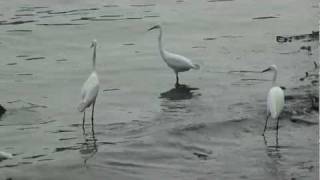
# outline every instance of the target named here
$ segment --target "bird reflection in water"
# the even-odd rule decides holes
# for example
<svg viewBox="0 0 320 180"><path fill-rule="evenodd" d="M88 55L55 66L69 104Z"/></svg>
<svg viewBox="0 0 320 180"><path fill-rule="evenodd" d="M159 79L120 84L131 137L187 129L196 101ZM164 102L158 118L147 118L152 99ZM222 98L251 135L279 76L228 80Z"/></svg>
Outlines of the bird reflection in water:
<svg viewBox="0 0 320 180"><path fill-rule="evenodd" d="M97 140L95 136L95 133L93 125L92 128L91 134L87 134L83 131L84 142L82 144L81 142L80 153L81 154L83 159L84 159L84 166L87 167L87 163L89 159L93 158L94 156L98 151Z"/></svg>
<svg viewBox="0 0 320 180"><path fill-rule="evenodd" d="M268 145L268 142L266 136L263 136L264 143L266 147L267 155L272 159L276 161L278 161L281 157L281 153L280 151L281 147L279 146L278 137L277 135L275 141L275 145Z"/></svg>
<svg viewBox="0 0 320 180"><path fill-rule="evenodd" d="M198 96L201 94L196 94L192 91L200 89L198 88L189 87L188 85L180 85L173 88L168 91L164 92L160 94L160 98L163 98L169 100L184 100L193 98L194 96Z"/></svg>
<svg viewBox="0 0 320 180"><path fill-rule="evenodd" d="M165 92L161 93L159 98L162 99L161 105L162 111L161 115L159 115L158 120L168 121L173 122L179 121L183 121L186 117L192 113L192 107L190 107L190 100L195 97L199 96L201 95L197 92L195 91L199 89L197 88L190 87L186 85L179 85Z"/></svg>

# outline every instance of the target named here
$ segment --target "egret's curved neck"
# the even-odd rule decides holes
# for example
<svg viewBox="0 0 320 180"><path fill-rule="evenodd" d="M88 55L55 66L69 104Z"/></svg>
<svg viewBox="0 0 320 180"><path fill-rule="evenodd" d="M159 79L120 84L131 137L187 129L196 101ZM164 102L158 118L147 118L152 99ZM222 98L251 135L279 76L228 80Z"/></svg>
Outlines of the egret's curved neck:
<svg viewBox="0 0 320 180"><path fill-rule="evenodd" d="M278 73L276 69L275 68L274 72L272 84L274 87L276 85L277 73Z"/></svg>
<svg viewBox="0 0 320 180"><path fill-rule="evenodd" d="M93 53L93 69L95 72L96 66L96 45L94 45L93 50L94 48Z"/></svg>
<svg viewBox="0 0 320 180"><path fill-rule="evenodd" d="M160 31L158 39L159 47L161 56L164 58L164 52L162 40L162 29L160 26L159 31Z"/></svg>

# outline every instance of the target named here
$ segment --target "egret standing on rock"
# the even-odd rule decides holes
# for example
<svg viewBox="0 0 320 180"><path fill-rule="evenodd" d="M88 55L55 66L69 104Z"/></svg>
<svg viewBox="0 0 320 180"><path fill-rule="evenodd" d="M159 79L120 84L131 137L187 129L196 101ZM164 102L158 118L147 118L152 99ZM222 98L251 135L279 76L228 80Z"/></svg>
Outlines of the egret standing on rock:
<svg viewBox="0 0 320 180"><path fill-rule="evenodd" d="M277 86L276 87L277 70L277 66L275 65L271 65L270 67L262 71L262 72L273 71L274 73L273 78L272 87L269 91L267 99L267 115L264 129L263 136L265 132L267 127L267 122L270 116L274 119L278 120L277 121L277 136L278 138L279 120L279 116L283 110L285 98L284 97L284 93L281 87Z"/></svg>
<svg viewBox="0 0 320 180"><path fill-rule="evenodd" d="M92 117L91 115L92 126L93 128L94 113L94 109L96 100L99 90L99 81L98 76L96 72L95 65L96 67L96 52L97 42L98 41L94 40L92 42L91 48L93 48L93 68L92 72L87 80L83 85L81 92L82 99L78 107L79 112L83 112L83 127L84 129L85 117L85 109L91 106L92 104Z"/></svg>
<svg viewBox="0 0 320 180"><path fill-rule="evenodd" d="M156 25L149 29L148 31L150 31L154 29L159 29L160 33L158 39L160 54L163 59L170 68L172 68L176 75L176 87L180 86L179 85L179 80L178 73L187 71L191 69L199 69L200 67L199 65L195 64L193 64L191 60L183 56L166 51L163 47L162 40L162 30L160 25Z"/></svg>

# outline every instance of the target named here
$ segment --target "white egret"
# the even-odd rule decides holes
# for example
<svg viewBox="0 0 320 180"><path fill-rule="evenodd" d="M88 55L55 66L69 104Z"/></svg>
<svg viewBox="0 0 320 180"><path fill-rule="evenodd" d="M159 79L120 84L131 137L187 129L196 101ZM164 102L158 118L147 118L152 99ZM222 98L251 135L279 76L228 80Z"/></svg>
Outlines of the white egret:
<svg viewBox="0 0 320 180"><path fill-rule="evenodd" d="M93 40L91 46L92 49L93 47L93 68L92 72L89 77L83 85L81 92L82 99L78 107L79 112L83 112L83 126L84 128L85 116L85 109L91 106L92 104L92 117L91 115L92 127L93 125L94 113L94 109L96 100L99 90L99 81L95 66L96 66L96 53L97 41L95 40Z"/></svg>
<svg viewBox="0 0 320 180"><path fill-rule="evenodd" d="M160 54L163 59L170 68L172 68L176 75L176 86L179 86L179 80L178 73L187 71L191 69L196 69L196 70L200 68L200 66L196 64L193 64L191 60L183 56L166 51L163 47L162 40L162 29L160 25L157 25L147 30L150 31L154 29L159 29L160 31L160 33L158 39Z"/></svg>
<svg viewBox="0 0 320 180"><path fill-rule="evenodd" d="M281 87L277 86L276 87L277 70L277 66L275 65L271 65L270 67L262 71L262 72L273 71L274 73L273 78L272 87L269 91L267 99L267 115L264 129L263 136L267 126L267 122L270 116L274 119L278 120L277 121L277 138L278 136L279 120L279 116L281 113L284 107L285 100L284 93Z"/></svg>

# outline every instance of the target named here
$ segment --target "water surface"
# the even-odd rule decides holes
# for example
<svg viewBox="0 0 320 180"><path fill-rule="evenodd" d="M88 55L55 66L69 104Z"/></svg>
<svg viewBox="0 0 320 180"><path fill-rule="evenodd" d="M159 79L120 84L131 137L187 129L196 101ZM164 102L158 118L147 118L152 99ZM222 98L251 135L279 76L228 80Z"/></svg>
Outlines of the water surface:
<svg viewBox="0 0 320 180"><path fill-rule="evenodd" d="M104 1L100 0L88 1L59 0L49 1L27 0L0 1L0 64L0 103L9 110L0 120L0 150L13 153L14 159L0 161L0 178L20 179L184 179L318 179L318 111L313 110L308 94L317 94L319 85L312 86L310 82L319 78L301 80L306 71L317 74L313 64L318 58L318 40L308 36L304 38L291 38L290 42L279 42L276 36L287 37L309 34L318 29L317 20L318 5L315 0L258 2L251 0L217 1L150 1L138 0ZM90 72L92 51L89 47L93 38L98 39L97 66L101 87L96 106L94 134L91 127L88 113L84 132L81 127L82 115L75 110L80 100L80 88ZM275 121L271 121L265 137L261 136L266 114L266 95L271 85L272 74L256 73L271 64L278 64L278 84L286 87L287 104L280 122L279 143L276 147L275 130ZM174 52L185 55L201 66L200 71L192 71L181 74L180 79L185 86L174 88L175 75L160 58L157 45L158 32L147 32L148 28L157 24L163 25L165 47Z"/></svg>

